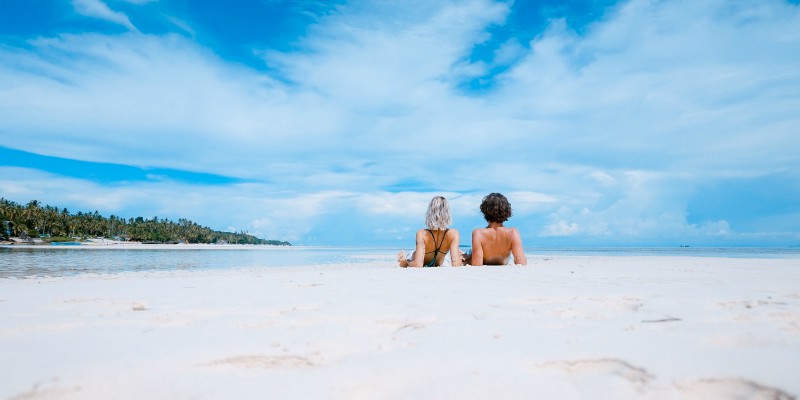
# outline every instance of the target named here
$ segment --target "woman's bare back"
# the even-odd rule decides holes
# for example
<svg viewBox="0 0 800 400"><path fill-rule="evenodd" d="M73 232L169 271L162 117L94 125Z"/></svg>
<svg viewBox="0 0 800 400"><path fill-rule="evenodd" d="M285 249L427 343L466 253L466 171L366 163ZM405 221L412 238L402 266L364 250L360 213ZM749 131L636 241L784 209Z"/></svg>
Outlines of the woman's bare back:
<svg viewBox="0 0 800 400"><path fill-rule="evenodd" d="M433 265L438 266L442 265L449 251L452 266L461 266L461 254L458 249L459 243L459 234L457 230L452 228L444 231L424 229L419 230L416 235L416 246L413 259L409 262L402 251L398 255L398 261L401 267L420 267L424 265Z"/></svg>
<svg viewBox="0 0 800 400"><path fill-rule="evenodd" d="M446 255L452 244L454 237L457 237L457 230L453 229L444 231L424 229L418 232L418 236L423 236L425 252L423 262L426 265L430 263L436 255L435 265L442 265Z"/></svg>

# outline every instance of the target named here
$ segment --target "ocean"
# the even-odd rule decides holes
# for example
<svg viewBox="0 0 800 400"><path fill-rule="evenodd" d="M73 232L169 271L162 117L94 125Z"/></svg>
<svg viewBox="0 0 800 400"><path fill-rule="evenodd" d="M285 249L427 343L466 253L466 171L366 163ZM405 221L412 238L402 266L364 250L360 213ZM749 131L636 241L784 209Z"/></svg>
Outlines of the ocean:
<svg viewBox="0 0 800 400"><path fill-rule="evenodd" d="M345 263L391 265L399 249L383 247L317 247L295 246L291 247L251 246L159 246L154 248L143 246L0 246L0 279L7 278L54 277L87 274L112 274L141 271L216 270L243 268L289 268L304 265L320 265ZM671 256L757 258L800 258L800 247L775 248L747 247L625 247L544 248L532 247L525 250L528 258L533 262L538 258L560 255L581 256Z"/></svg>

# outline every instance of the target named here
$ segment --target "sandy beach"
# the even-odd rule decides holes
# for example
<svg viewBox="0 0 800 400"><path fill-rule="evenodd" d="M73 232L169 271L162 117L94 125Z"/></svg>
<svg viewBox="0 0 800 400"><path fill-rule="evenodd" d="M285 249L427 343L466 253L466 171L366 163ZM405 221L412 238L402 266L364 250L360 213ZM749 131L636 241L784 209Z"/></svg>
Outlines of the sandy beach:
<svg viewBox="0 0 800 400"><path fill-rule="evenodd" d="M694 257L619 257L533 256L526 267L483 267L400 269L381 259L374 263L210 271L146 272L0 280L0 399L122 399L313 398L368 399L452 398L667 399L794 399L800 391L800 259L750 259Z"/></svg>

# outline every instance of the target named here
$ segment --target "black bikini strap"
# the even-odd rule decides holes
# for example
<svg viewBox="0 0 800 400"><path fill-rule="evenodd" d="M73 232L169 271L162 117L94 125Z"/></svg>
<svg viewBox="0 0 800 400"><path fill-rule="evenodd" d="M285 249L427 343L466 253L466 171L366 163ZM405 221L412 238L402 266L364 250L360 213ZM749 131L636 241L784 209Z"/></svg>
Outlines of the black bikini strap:
<svg viewBox="0 0 800 400"><path fill-rule="evenodd" d="M435 236L432 232L432 230L428 229L427 230L432 237L432 238L434 242L434 248L437 253L442 250L441 249L441 245L443 245L446 236L448 231L449 231L449 228L445 229L445 230L441 240L438 244Z"/></svg>
<svg viewBox="0 0 800 400"><path fill-rule="evenodd" d="M432 237L435 247L433 251L434 255L431 261L427 264L422 266L427 267L431 267L435 266L436 261L438 254L441 250L440 249L441 245L443 245L446 235L449 229L449 228L445 230L440 243L437 243L435 236L430 229L426 229ZM430 253L425 253L428 254Z"/></svg>

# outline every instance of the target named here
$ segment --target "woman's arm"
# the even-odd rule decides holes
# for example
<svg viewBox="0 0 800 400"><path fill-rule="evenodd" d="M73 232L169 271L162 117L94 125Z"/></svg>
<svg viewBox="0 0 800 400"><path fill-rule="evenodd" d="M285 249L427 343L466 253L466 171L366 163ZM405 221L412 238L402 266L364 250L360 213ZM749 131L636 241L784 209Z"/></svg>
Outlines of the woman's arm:
<svg viewBox="0 0 800 400"><path fill-rule="evenodd" d="M455 267L458 266L462 266L462 256L459 248L460 246L460 236L459 232L455 229L450 229L450 231L454 233L450 245L450 251L451 265Z"/></svg>
<svg viewBox="0 0 800 400"><path fill-rule="evenodd" d="M478 229L472 231L472 254L471 265L475 266L479 266L483 265L483 251L481 243L481 239Z"/></svg>
<svg viewBox="0 0 800 400"><path fill-rule="evenodd" d="M518 265L527 265L527 260L523 248L521 237L517 229L512 227L512 254L514 258L514 263Z"/></svg>
<svg viewBox="0 0 800 400"><path fill-rule="evenodd" d="M424 234L426 230L422 229L417 232L416 237L416 246L413 258L408 265L410 267L422 267L424 263L425 247Z"/></svg>

